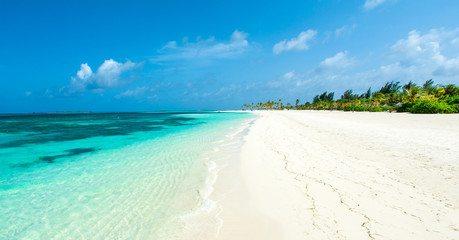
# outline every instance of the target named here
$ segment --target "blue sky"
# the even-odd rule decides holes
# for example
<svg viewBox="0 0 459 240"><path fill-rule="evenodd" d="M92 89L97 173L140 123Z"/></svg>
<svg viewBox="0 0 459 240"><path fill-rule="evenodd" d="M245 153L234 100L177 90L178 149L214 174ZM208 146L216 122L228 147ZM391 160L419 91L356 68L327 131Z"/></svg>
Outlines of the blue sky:
<svg viewBox="0 0 459 240"><path fill-rule="evenodd" d="M360 94L371 86L375 91L388 81L414 82L421 83L432 78L437 83L459 83L459 0L418 1L394 0L230 1L19 1L1 0L0 8L0 112L83 111L133 111L211 109L237 109L244 103L261 102L282 98L284 102L293 102L298 98L302 102L311 101L314 95L326 91L334 91L337 98L349 87Z"/></svg>

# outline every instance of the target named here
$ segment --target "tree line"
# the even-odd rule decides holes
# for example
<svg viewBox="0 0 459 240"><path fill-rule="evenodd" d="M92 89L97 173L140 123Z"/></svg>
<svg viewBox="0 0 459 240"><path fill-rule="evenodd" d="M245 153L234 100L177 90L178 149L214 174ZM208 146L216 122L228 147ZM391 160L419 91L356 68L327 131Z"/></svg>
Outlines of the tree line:
<svg viewBox="0 0 459 240"><path fill-rule="evenodd" d="M454 84L443 85L437 84L431 79L419 86L411 81L403 85L395 81L388 82L377 91L372 92L371 87L365 92L358 94L354 93L352 89L347 89L339 99L334 100L335 93L326 91L315 96L311 102L306 102L300 105L300 100L296 99L295 104L285 103L280 99L277 101L271 101L247 104L240 106L244 110L258 109L263 110L282 110L286 109L307 110L332 110L355 111L366 111L375 112L390 111L420 113L459 113L459 87Z"/></svg>

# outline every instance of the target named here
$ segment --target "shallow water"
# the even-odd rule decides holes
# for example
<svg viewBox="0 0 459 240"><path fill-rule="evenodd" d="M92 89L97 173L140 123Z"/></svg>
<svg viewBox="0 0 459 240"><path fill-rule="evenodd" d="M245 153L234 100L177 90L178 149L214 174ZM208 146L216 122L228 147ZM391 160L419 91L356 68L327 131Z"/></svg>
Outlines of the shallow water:
<svg viewBox="0 0 459 240"><path fill-rule="evenodd" d="M214 167L208 157L210 152L228 139L228 135L238 130L254 116L247 113L191 112L158 112L154 113L109 113L75 114L23 115L0 116L0 239L7 239L163 239L179 239L187 223L183 220L195 211L212 206L203 191L209 187L209 177ZM209 216L208 220L194 224L216 224L215 216Z"/></svg>

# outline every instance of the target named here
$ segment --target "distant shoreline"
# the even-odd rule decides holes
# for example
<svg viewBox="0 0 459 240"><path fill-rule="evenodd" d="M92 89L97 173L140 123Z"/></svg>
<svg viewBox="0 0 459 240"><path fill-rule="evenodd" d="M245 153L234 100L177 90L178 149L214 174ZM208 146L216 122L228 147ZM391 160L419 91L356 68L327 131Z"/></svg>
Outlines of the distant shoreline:
<svg viewBox="0 0 459 240"><path fill-rule="evenodd" d="M39 115L56 114L83 114L96 113L98 112L86 111L54 111L52 112L33 112L15 113L0 113L0 116L19 115Z"/></svg>
<svg viewBox="0 0 459 240"><path fill-rule="evenodd" d="M114 113L118 114L137 113L171 113L178 112L176 113L193 112L239 112L243 110L159 110L157 111L109 111L105 112L101 111L61 111L39 112L33 112L11 113L0 113L0 116L7 116L28 115L50 115L81 114L107 114Z"/></svg>

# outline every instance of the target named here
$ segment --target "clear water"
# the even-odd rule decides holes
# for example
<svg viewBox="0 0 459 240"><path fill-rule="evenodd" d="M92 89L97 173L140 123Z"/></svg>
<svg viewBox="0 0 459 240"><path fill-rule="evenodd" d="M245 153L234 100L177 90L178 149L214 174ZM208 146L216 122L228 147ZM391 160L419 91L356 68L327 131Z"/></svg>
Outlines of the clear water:
<svg viewBox="0 0 459 240"><path fill-rule="evenodd" d="M248 113L192 112L158 112L154 113L109 113L75 114L23 115L0 116L0 239L187 239L185 229L194 212L206 206L205 194L212 165L208 158L209 153L228 140L228 135L237 131L254 117ZM195 226L204 228L217 224L213 216L208 216L207 220L194 223Z"/></svg>

